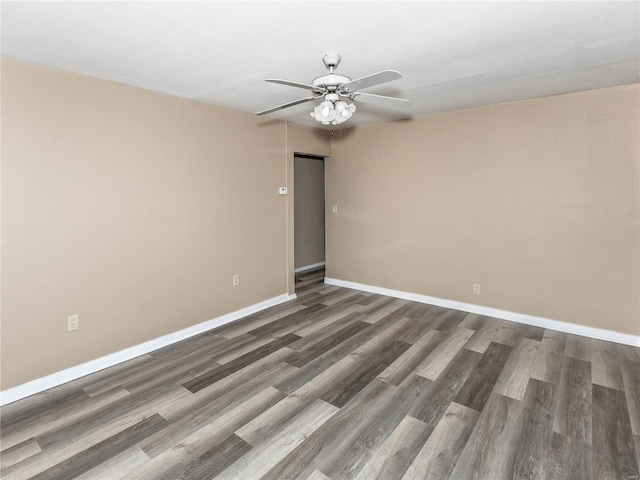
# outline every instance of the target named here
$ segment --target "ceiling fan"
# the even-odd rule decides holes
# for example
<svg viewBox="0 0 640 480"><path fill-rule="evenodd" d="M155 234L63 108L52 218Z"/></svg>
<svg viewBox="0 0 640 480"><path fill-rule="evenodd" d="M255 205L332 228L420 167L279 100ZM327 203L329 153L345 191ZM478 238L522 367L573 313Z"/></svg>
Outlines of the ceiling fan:
<svg viewBox="0 0 640 480"><path fill-rule="evenodd" d="M403 99L360 92L360 90L402 78L399 72L392 70L386 70L353 80L349 77L333 73L342 59L338 53L328 53L321 58L330 73L316 78L309 84L277 79L266 79L267 82L275 83L309 90L312 95L265 110L257 113L257 115L263 115L307 102L319 99L324 100L309 114L315 119L325 125L342 123L352 116L356 108L355 104L348 104L343 99L365 102L393 108L410 106L410 101Z"/></svg>

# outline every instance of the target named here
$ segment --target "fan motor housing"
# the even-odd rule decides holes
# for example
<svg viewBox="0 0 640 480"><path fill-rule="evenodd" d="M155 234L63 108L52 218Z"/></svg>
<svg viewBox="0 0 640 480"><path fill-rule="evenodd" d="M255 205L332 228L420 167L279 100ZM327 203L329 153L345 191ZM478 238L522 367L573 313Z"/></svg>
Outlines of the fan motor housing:
<svg viewBox="0 0 640 480"><path fill-rule="evenodd" d="M312 82L313 87L336 87L344 83L350 82L352 80L348 77L342 75L332 74L316 77Z"/></svg>

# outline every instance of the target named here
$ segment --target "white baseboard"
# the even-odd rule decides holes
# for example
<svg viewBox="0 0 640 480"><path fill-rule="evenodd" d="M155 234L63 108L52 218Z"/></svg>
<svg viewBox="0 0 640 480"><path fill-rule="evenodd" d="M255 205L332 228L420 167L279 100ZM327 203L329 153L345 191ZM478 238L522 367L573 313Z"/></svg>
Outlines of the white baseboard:
<svg viewBox="0 0 640 480"><path fill-rule="evenodd" d="M195 325L187 328L143 343L88 362L61 371L0 392L0 406L5 405L104 369L124 362L223 325L230 323L267 308L295 299L297 294L283 294L250 306Z"/></svg>
<svg viewBox="0 0 640 480"><path fill-rule="evenodd" d="M545 318L502 310L494 308L439 298L420 294L395 290L331 278L325 278L325 284L364 291L407 300L493 317L525 324L564 332L633 346L640 347L640 336L628 334Z"/></svg>
<svg viewBox="0 0 640 480"><path fill-rule="evenodd" d="M301 267L294 269L294 273L299 273L317 268L324 266L325 266L326 262L320 262L318 263Z"/></svg>

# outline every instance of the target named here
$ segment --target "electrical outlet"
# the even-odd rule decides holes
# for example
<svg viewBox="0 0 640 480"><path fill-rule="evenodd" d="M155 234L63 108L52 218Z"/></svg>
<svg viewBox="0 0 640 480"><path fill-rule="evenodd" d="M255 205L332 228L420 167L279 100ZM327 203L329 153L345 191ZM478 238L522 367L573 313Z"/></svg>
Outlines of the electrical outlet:
<svg viewBox="0 0 640 480"><path fill-rule="evenodd" d="M68 331L78 330L79 326L79 314L74 314L76 315L72 315L68 316Z"/></svg>
<svg viewBox="0 0 640 480"><path fill-rule="evenodd" d="M337 205L333 205L332 208L332 213L337 214L338 212L338 207Z"/></svg>
<svg viewBox="0 0 640 480"><path fill-rule="evenodd" d="M473 294L480 295L480 284L473 284Z"/></svg>
<svg viewBox="0 0 640 480"><path fill-rule="evenodd" d="M235 286L239 286L240 282L240 279L238 274L234 275L233 274L232 284L235 288Z"/></svg>

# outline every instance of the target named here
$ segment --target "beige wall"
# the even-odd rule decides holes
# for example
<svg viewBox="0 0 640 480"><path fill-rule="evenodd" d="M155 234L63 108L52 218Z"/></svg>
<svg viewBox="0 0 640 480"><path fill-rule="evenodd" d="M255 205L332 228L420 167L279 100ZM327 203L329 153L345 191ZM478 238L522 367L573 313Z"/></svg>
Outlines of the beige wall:
<svg viewBox="0 0 640 480"><path fill-rule="evenodd" d="M294 218L295 248L295 269L317 264L325 261L325 224L324 211L325 207L324 196L324 163L323 159L296 156L294 160L294 181L295 195Z"/></svg>
<svg viewBox="0 0 640 480"><path fill-rule="evenodd" d="M287 185L293 159L290 149L297 145L330 149L328 135L311 133L310 129L288 128L287 123L120 85L2 59L2 383L3 390L286 293L289 283L287 242L292 216L287 197L278 196L278 186ZM66 332L67 315L80 314L80 330ZM241 286L232 288L233 274L240 274Z"/></svg>
<svg viewBox="0 0 640 480"><path fill-rule="evenodd" d="M327 277L502 309L636 335L640 334L640 260L639 85L634 85L533 100L348 130L332 140L332 157L326 161L327 205L338 204L339 214L327 214ZM473 283L481 284L481 296L471 294Z"/></svg>

